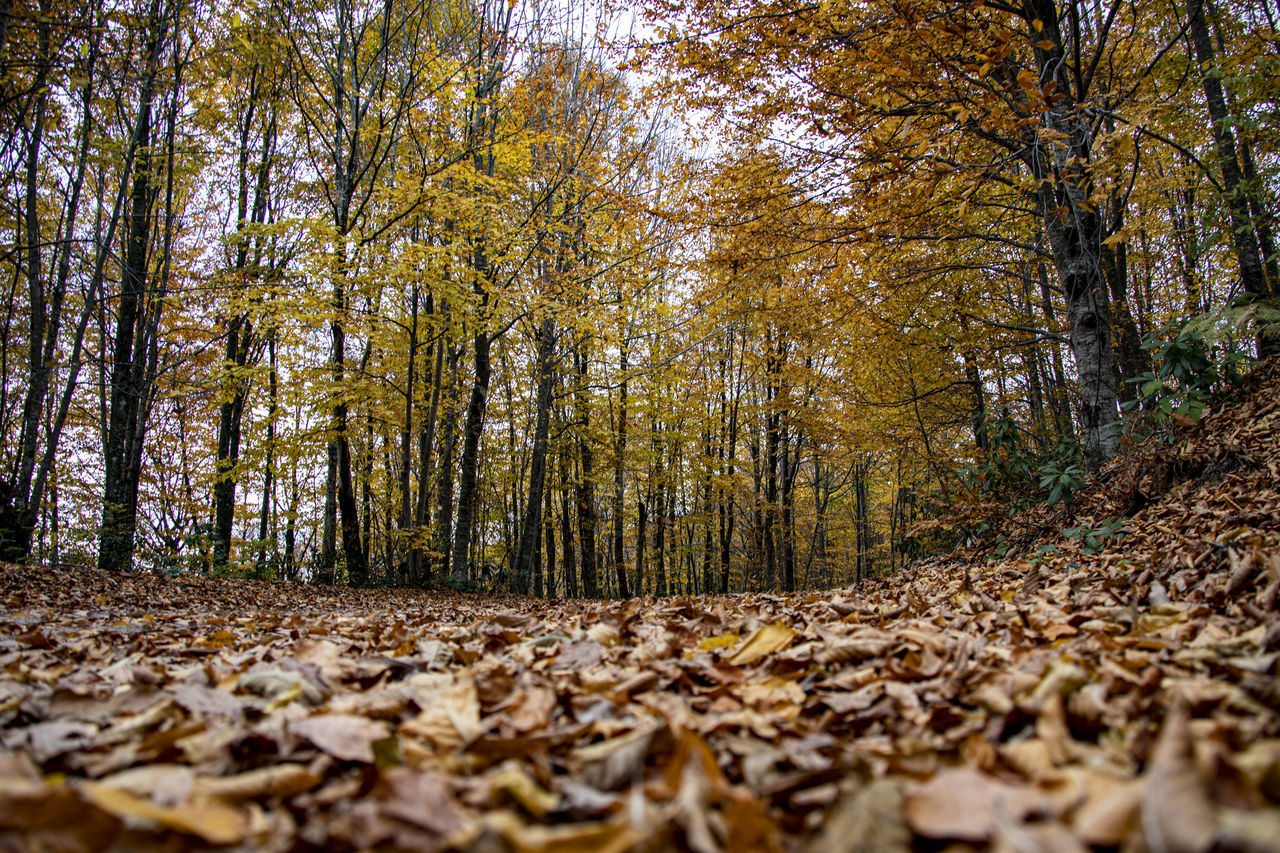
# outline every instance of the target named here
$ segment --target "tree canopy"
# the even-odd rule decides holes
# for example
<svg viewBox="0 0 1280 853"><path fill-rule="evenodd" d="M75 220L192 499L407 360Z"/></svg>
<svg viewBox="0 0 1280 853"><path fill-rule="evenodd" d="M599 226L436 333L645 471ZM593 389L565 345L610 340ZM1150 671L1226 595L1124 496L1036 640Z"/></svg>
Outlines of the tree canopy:
<svg viewBox="0 0 1280 853"><path fill-rule="evenodd" d="M975 512L993 501L1062 503L1149 418L1197 419L1247 359L1277 352L1277 29L1274 3L1138 2L649 2L625 31L613 6L480 0L261 0L233 5L201 0L6 0L0 12L1 278L8 285L0 363L5 556L49 562L351 583L502 589L554 598L812 588L863 580L968 534Z"/></svg>

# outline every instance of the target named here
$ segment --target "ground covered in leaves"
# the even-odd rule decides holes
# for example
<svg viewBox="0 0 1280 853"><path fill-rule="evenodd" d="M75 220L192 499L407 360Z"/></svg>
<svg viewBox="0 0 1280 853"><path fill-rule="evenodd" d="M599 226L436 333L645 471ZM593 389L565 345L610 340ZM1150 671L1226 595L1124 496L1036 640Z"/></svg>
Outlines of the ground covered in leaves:
<svg viewBox="0 0 1280 853"><path fill-rule="evenodd" d="M4 566L0 573L0 849L51 850L236 848L257 850L710 851L795 850L1207 851L1280 849L1280 618L1280 396L1274 364L1254 375L1242 404L1162 434L1111 465L1071 512L1036 510L1005 525L1000 559L981 547L920 563L885 581L830 593L550 604L526 599L418 593L332 591L296 586Z"/></svg>

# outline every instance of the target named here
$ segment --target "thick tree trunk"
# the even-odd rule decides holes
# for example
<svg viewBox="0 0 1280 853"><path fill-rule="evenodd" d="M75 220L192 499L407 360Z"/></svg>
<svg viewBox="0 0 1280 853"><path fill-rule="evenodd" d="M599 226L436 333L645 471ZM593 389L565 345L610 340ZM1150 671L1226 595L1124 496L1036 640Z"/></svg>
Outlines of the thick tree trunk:
<svg viewBox="0 0 1280 853"><path fill-rule="evenodd" d="M1055 85L1061 97L1041 118L1056 138L1045 142L1033 136L1024 156L1033 178L1040 183L1036 196L1054 264L1066 298L1071 346L1075 357L1079 382L1080 415L1091 466L1096 466L1114 454L1119 438L1117 431L1119 413L1116 386L1117 373L1106 275L1102 263L1102 221L1091 196L1092 133L1089 122L1072 95L1076 90L1054 0L1027 0L1028 24L1034 17L1042 28L1035 52L1040 85Z"/></svg>
<svg viewBox="0 0 1280 853"><path fill-rule="evenodd" d="M99 570L124 571L131 566L136 522L132 497L134 487L129 481L129 448L141 402L141 390L135 385L134 344L145 292L151 226L150 219L154 192L150 181L151 163L150 141L154 76L147 75L140 98L137 139L137 156L119 299L117 303L116 328L113 350L105 458L103 514L98 561Z"/></svg>

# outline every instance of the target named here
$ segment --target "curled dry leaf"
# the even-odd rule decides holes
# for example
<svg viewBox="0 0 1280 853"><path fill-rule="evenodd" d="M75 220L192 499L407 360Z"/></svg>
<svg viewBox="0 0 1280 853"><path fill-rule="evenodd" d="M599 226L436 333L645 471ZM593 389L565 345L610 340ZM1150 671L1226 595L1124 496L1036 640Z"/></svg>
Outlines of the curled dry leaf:
<svg viewBox="0 0 1280 853"><path fill-rule="evenodd" d="M304 765L287 763L260 768L224 777L199 777L194 782L194 792L196 796L213 797L229 801L248 800L264 797L286 797L312 789L321 782L321 778L312 772Z"/></svg>
<svg viewBox="0 0 1280 853"><path fill-rule="evenodd" d="M1192 760L1192 747L1186 710L1179 706L1171 710L1163 726L1146 773L1141 800L1141 826L1149 849L1154 853L1205 853L1213 844L1216 833L1216 814Z"/></svg>

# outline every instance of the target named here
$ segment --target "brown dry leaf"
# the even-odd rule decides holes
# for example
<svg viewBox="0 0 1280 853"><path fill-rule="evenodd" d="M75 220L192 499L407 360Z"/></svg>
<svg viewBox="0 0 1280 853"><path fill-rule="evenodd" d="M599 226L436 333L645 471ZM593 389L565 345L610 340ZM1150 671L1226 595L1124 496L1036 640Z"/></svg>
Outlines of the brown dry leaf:
<svg viewBox="0 0 1280 853"><path fill-rule="evenodd" d="M431 694L431 699L420 699L419 704L426 703L426 708L418 716L402 725L399 731L403 735L422 739L442 749L457 749L474 740L482 731L480 720L480 702L475 684L467 678Z"/></svg>
<svg viewBox="0 0 1280 853"><path fill-rule="evenodd" d="M1055 822L1038 823L1019 826L1006 821L1000 821L992 848L993 853L1087 853L1087 848L1062 824Z"/></svg>
<svg viewBox="0 0 1280 853"><path fill-rule="evenodd" d="M578 781L602 791L612 791L640 778L648 755L656 737L662 729L661 725L654 724L605 741L579 748L570 755L573 763L580 768L575 775Z"/></svg>
<svg viewBox="0 0 1280 853"><path fill-rule="evenodd" d="M901 642L891 635L867 635L837 641L817 653L816 658L818 662L825 665L857 663L867 660L881 657L889 652Z"/></svg>
<svg viewBox="0 0 1280 853"><path fill-rule="evenodd" d="M290 727L294 733L303 737L328 754L340 760L372 764L375 760L373 744L389 737L391 733L386 724L360 716L344 714L325 714L312 716L294 723Z"/></svg>
<svg viewBox="0 0 1280 853"><path fill-rule="evenodd" d="M108 814L87 804L78 794L65 784L52 784L24 778L0 776L0 849L35 850L92 851L108 846L119 831L119 822ZM8 844L4 836L9 832L17 832L16 844Z"/></svg>
<svg viewBox="0 0 1280 853"><path fill-rule="evenodd" d="M193 714L226 717L238 719L243 715L240 702L227 691L196 685L181 685L173 689L173 697L177 704Z"/></svg>
<svg viewBox="0 0 1280 853"><path fill-rule="evenodd" d="M1102 846L1120 846L1137 828L1141 810L1143 784L1141 780L1122 780L1110 775L1098 773L1089 773L1086 780L1086 800L1074 816L1073 825L1077 835L1085 843Z"/></svg>
<svg viewBox="0 0 1280 853"><path fill-rule="evenodd" d="M380 781L387 794L384 811L391 816L429 831L443 838L449 838L463 834L469 826L442 778L436 774L419 772L406 767L393 767L384 772Z"/></svg>
<svg viewBox="0 0 1280 853"><path fill-rule="evenodd" d="M877 779L866 785L855 785L842 796L832 810L821 834L809 848L810 853L905 853L911 849L912 836L905 819L905 800L900 782L887 779Z"/></svg>
<svg viewBox="0 0 1280 853"><path fill-rule="evenodd" d="M512 707L507 716L508 722L516 732L529 732L548 727L551 723L552 714L557 706L557 697L553 690L543 687L532 687L526 690L521 690L512 703Z"/></svg>
<svg viewBox="0 0 1280 853"><path fill-rule="evenodd" d="M499 811L485 817L485 827L502 839L514 853L627 853L643 840L644 834L628 822L620 821L605 823L582 823L565 826L548 826L526 825L512 813Z"/></svg>
<svg viewBox="0 0 1280 853"><path fill-rule="evenodd" d="M1224 810L1220 816L1217 840L1220 848L1241 853L1280 853L1280 808L1274 807L1263 809L1247 811L1235 809Z"/></svg>
<svg viewBox="0 0 1280 853"><path fill-rule="evenodd" d="M540 819L557 807L559 796L541 787L524 771L516 764L508 762L492 777L488 780L490 787L494 794L505 794L526 810L531 816Z"/></svg>
<svg viewBox="0 0 1280 853"><path fill-rule="evenodd" d="M781 621L761 626L749 636L743 644L727 661L730 665L741 666L749 665L787 646L799 634Z"/></svg>
<svg viewBox="0 0 1280 853"><path fill-rule="evenodd" d="M247 800L265 797L284 797L310 790L323 781L302 764L278 764L224 777L200 777L195 780L193 792L197 797L213 797L232 801Z"/></svg>
<svg viewBox="0 0 1280 853"><path fill-rule="evenodd" d="M1142 795L1141 826L1149 849L1154 853L1203 853L1212 846L1216 833L1216 814L1193 764L1187 711L1179 705L1170 711L1165 721L1145 775L1145 783Z"/></svg>
<svg viewBox="0 0 1280 853"><path fill-rule="evenodd" d="M272 667L242 675L238 681L238 686L250 692L272 699L277 699L283 695L292 692L294 698L300 698L311 707L317 707L324 703L324 694L301 673Z"/></svg>
<svg viewBox="0 0 1280 853"><path fill-rule="evenodd" d="M199 837L212 844L228 845L238 843L247 836L248 822L244 814L234 808L214 802L193 803L185 806L169 807L158 806L146 799L123 790L96 783L86 783L79 787L80 793L96 807L128 823L152 824Z"/></svg>
<svg viewBox="0 0 1280 853"><path fill-rule="evenodd" d="M928 782L910 785L907 792L906 813L909 823L916 833L932 838L978 842L988 840L996 828L997 817L1002 815L1013 821L1019 821L1039 808L1044 798L1034 790L1011 786L970 768L948 768L938 772Z"/></svg>
<svg viewBox="0 0 1280 853"><path fill-rule="evenodd" d="M195 773L187 766L171 764L151 764L132 768L118 772L102 779L101 784L149 800L157 805L170 807L183 804L190 798L195 788Z"/></svg>

